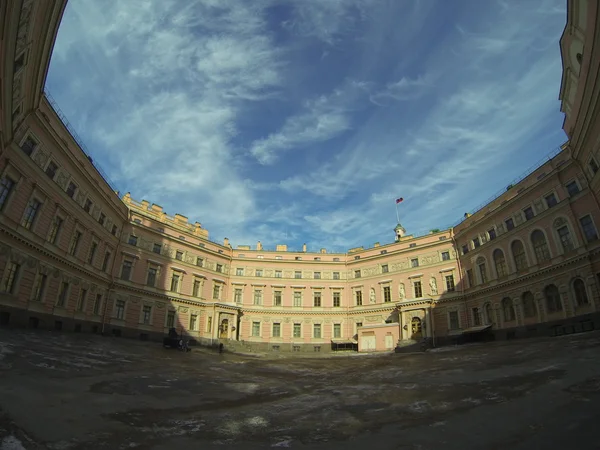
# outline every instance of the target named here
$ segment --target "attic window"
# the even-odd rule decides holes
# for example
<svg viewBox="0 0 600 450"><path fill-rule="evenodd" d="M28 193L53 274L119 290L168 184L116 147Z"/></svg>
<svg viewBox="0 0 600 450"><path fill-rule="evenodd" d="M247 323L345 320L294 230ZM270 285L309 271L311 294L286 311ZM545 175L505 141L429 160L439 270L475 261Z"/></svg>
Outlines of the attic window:
<svg viewBox="0 0 600 450"><path fill-rule="evenodd" d="M183 236L181 235L180 234L179 239L184 241L187 239Z"/></svg>

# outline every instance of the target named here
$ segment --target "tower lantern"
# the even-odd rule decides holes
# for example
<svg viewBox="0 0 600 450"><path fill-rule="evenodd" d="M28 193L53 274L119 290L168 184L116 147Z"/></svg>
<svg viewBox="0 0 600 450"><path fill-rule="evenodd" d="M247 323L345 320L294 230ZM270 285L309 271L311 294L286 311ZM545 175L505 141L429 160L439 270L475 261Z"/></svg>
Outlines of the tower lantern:
<svg viewBox="0 0 600 450"><path fill-rule="evenodd" d="M399 222L395 228L394 227L395 234L395 238L396 242L401 240L402 237L405 236L406 232L405 228L404 228Z"/></svg>

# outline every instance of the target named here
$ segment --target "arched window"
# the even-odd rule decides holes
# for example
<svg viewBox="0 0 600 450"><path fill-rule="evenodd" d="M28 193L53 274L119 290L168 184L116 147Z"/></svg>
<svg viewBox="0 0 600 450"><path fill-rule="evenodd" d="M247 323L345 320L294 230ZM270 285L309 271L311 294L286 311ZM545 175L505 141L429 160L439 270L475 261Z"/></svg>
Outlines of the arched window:
<svg viewBox="0 0 600 450"><path fill-rule="evenodd" d="M573 288L575 295L576 302L578 306L583 306L589 304L589 300L587 294L587 293L583 279L578 278L573 281Z"/></svg>
<svg viewBox="0 0 600 450"><path fill-rule="evenodd" d="M479 257L476 261L476 265L477 265L481 281L482 284L487 282L487 276L486 263L484 258L483 257Z"/></svg>
<svg viewBox="0 0 600 450"><path fill-rule="evenodd" d="M493 312L492 307L490 303L488 303L485 305L485 309L486 323L491 325L492 324L494 323Z"/></svg>
<svg viewBox="0 0 600 450"><path fill-rule="evenodd" d="M544 294L546 301L546 305L548 313L553 313L557 312L562 311L562 303L560 299L559 289L553 284L549 284L544 290Z"/></svg>
<svg viewBox="0 0 600 450"><path fill-rule="evenodd" d="M521 241L516 240L512 242L511 247L515 264L516 270L519 271L523 270L527 268L527 263L525 251L524 247Z"/></svg>
<svg viewBox="0 0 600 450"><path fill-rule="evenodd" d="M540 263L545 262L550 260L550 255L546 239L544 233L540 230L535 230L531 235L531 239L536 257L537 262Z"/></svg>
<svg viewBox="0 0 600 450"><path fill-rule="evenodd" d="M574 245L573 241L567 222L564 218L557 218L554 222L553 226L557 234L563 250L565 253L570 251L574 249Z"/></svg>
<svg viewBox="0 0 600 450"><path fill-rule="evenodd" d="M493 251L493 258L498 278L500 278L507 275L507 270L505 257L503 252L500 248Z"/></svg>
<svg viewBox="0 0 600 450"><path fill-rule="evenodd" d="M529 291L528 291L524 293L523 292L522 297L523 313L526 318L533 317L537 315L537 311L534 299L534 295Z"/></svg>
<svg viewBox="0 0 600 450"><path fill-rule="evenodd" d="M502 301L502 306L503 310L504 320L506 322L514 321L515 319L515 313L513 305L512 299L508 297L504 297Z"/></svg>

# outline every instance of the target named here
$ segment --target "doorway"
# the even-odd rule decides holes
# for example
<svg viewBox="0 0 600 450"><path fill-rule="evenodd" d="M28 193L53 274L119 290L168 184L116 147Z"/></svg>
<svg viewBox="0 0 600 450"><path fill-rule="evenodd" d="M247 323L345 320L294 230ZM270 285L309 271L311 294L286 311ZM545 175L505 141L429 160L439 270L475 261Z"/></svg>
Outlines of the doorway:
<svg viewBox="0 0 600 450"><path fill-rule="evenodd" d="M219 338L223 339L227 339L228 337L228 331L229 327L228 323L228 319L223 319L221 323L220 330Z"/></svg>
<svg viewBox="0 0 600 450"><path fill-rule="evenodd" d="M417 317L413 317L411 321L411 328L412 334L411 338L414 339L418 339L422 338L422 324L421 319Z"/></svg>

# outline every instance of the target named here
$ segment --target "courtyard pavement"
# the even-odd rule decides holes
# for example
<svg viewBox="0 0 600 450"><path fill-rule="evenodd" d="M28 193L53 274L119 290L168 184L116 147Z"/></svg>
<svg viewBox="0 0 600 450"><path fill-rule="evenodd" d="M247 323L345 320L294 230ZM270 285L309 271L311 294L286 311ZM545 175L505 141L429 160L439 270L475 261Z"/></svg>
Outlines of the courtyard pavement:
<svg viewBox="0 0 600 450"><path fill-rule="evenodd" d="M43 449L226 449L230 448L355 449L600 449L600 332L563 337L441 348L422 354L406 355L384 354L309 358L251 357L196 349L189 353L163 349L160 344L97 336L0 329L0 450Z"/></svg>

